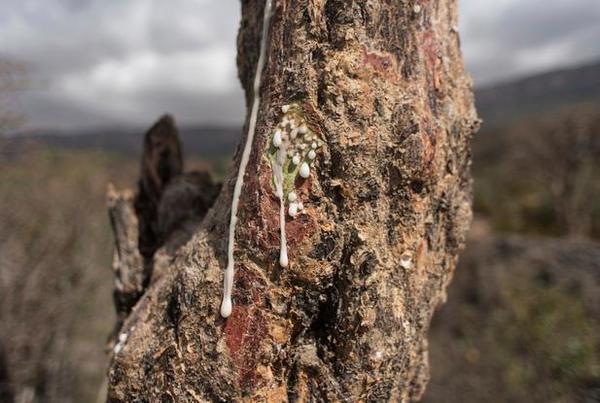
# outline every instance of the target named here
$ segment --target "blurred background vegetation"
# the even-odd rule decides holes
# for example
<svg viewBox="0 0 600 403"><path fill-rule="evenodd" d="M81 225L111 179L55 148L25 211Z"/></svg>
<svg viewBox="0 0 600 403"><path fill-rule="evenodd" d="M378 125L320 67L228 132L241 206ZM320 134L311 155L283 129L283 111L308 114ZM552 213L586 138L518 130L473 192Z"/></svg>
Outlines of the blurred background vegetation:
<svg viewBox="0 0 600 403"><path fill-rule="evenodd" d="M426 402L600 402L600 173L600 63L575 69L553 72L477 91L478 108L486 124L473 141L475 222L450 289L448 301L436 315L431 329L430 354L432 378L425 398ZM101 390L107 361L104 346L113 324L111 256L113 244L103 196L109 181L121 187L134 187L138 171L137 164L144 128L127 130L99 129L72 136L49 132L0 137L0 402L95 402ZM181 132L189 164L207 166L220 178L225 172L240 132L238 128L206 127L184 127ZM5 66L4 81L15 84L14 74L21 74L20 66ZM19 122L18 116L5 109L4 122L12 127Z"/></svg>
<svg viewBox="0 0 600 403"><path fill-rule="evenodd" d="M466 249L461 256L454 280L449 289L448 301L435 315L430 332L430 362L432 377L425 398L425 402L600 402L600 227L600 62L568 70L556 71L476 91L476 104L485 124L473 140L474 209L475 217Z"/></svg>

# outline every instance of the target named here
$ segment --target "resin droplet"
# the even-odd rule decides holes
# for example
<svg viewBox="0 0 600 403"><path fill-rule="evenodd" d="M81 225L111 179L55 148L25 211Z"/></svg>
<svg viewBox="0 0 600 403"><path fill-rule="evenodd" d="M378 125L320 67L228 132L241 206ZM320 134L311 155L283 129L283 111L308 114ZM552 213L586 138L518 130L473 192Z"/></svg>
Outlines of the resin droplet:
<svg viewBox="0 0 600 403"><path fill-rule="evenodd" d="M401 257L400 262L400 266L405 269L409 271L412 267L413 266L412 257L409 253L404 253Z"/></svg>
<svg viewBox="0 0 600 403"><path fill-rule="evenodd" d="M288 201L291 203L296 201L297 197L296 193L294 192L290 192L288 195Z"/></svg>
<svg viewBox="0 0 600 403"><path fill-rule="evenodd" d="M280 258L279 262L281 267L286 268L287 268L289 263L288 261L287 250L283 250L283 248L280 253Z"/></svg>
<svg viewBox="0 0 600 403"><path fill-rule="evenodd" d="M308 178L310 174L310 169L309 165L305 162L301 165L299 172L299 175L303 178Z"/></svg>
<svg viewBox="0 0 600 403"><path fill-rule="evenodd" d="M278 148L281 146L282 142L282 135L281 131L277 130L274 135L273 140L273 145Z"/></svg>
<svg viewBox="0 0 600 403"><path fill-rule="evenodd" d="M230 297L226 298L224 298L221 305L220 312L222 317L226 318L230 316L232 312L232 302Z"/></svg>
<svg viewBox="0 0 600 403"><path fill-rule="evenodd" d="M314 160L316 157L316 152L314 150L310 150L308 154L308 158L311 160Z"/></svg>
<svg viewBox="0 0 600 403"><path fill-rule="evenodd" d="M294 165L298 165L299 164L301 160L299 155L295 154L292 160L292 161Z"/></svg>
<svg viewBox="0 0 600 403"><path fill-rule="evenodd" d="M298 205L295 203L291 203L289 206L288 210L288 214L293 218L298 214Z"/></svg>

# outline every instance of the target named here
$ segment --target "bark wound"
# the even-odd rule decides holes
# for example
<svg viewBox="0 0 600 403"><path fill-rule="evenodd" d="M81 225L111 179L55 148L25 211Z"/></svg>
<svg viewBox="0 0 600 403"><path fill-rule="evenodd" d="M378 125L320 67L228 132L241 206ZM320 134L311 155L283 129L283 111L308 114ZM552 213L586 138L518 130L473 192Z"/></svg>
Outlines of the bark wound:
<svg viewBox="0 0 600 403"><path fill-rule="evenodd" d="M169 255L166 274L150 283L120 329L129 335L121 351L112 358L109 397L112 401L155 400L162 398L165 373L170 383L169 393L181 400L244 401L410 401L419 399L428 380L426 332L435 307L442 302L470 221L470 138L478 126L469 79L465 74L456 33L456 0L405 2L321 0L274 1L256 131L248 161L236 232L236 284L232 315L224 321L219 314L229 208L237 169L231 174L211 210L191 232L192 240ZM324 143L311 177L295 182L295 190L307 206L305 213L286 221L290 266L283 269L277 263L279 243L279 200L273 192L273 170L267 154L284 104L299 104L309 127ZM252 82L258 57L264 0L242 1L242 17L238 39L238 69L249 102L253 98ZM176 289L180 304L169 304ZM157 371L139 371L141 362ZM233 160L239 166L240 153Z"/></svg>
<svg viewBox="0 0 600 403"><path fill-rule="evenodd" d="M236 273L236 291L234 295L237 303L233 308L231 319L227 320L224 330L226 342L238 375L238 383L244 390L256 383L258 379L257 368L261 358L261 346L267 336L267 322L264 316L265 304L265 286L260 278L244 267L240 267Z"/></svg>
<svg viewBox="0 0 600 403"><path fill-rule="evenodd" d="M398 83L399 79L397 73L398 70L396 64L394 56L390 54L384 53L368 52L365 46L363 49L364 55L363 61L364 67L372 69L374 73L379 75L392 84Z"/></svg>

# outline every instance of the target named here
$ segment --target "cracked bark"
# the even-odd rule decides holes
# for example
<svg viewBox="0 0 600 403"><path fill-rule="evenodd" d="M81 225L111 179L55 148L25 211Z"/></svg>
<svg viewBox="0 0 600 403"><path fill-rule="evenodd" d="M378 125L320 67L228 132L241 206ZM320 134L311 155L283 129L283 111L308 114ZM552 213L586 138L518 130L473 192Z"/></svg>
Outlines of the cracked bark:
<svg viewBox="0 0 600 403"><path fill-rule="evenodd" d="M134 305L128 310L118 331L120 348L113 355L109 372L109 401L412 401L421 397L428 378L426 333L435 307L442 302L471 218L470 138L478 126L472 98L471 81L466 77L459 47L456 0L408 1L276 0L270 28L258 123L240 204L235 246L236 266L233 314L226 320L219 315L231 198L241 150L234 157L234 166L219 195L211 180L192 181L193 174L176 174L165 183L153 220L162 221L161 215L180 217L163 235L152 256L152 275ZM279 268L279 207L266 154L271 134L281 115L282 104L299 103L312 130L325 142L310 179L297 181L298 193L305 203L305 213L286 222L290 262L288 269ZM259 45L264 2L260 0L242 1L242 19L238 39L238 73L249 104ZM198 204L191 195L211 194Z"/></svg>

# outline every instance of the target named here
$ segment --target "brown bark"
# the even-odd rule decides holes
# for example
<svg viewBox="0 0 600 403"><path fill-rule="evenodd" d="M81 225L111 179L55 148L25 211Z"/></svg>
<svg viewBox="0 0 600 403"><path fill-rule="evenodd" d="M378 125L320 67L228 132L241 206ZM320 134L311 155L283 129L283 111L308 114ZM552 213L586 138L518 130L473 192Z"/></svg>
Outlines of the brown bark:
<svg viewBox="0 0 600 403"><path fill-rule="evenodd" d="M456 29L456 2L452 0L406 2L330 0L276 1L271 21L258 122L240 204L235 246L236 266L233 313L227 320L219 316L231 199L237 168L233 169L215 203L192 230L190 242L162 253L160 274L153 273L151 281L121 327L109 373L109 401L409 401L421 398L428 376L426 333L435 307L442 302L471 218L470 138L477 125L469 80L465 76ZM299 106L311 130L323 143L309 179L296 179L296 191L305 205L304 213L286 222L290 265L284 269L279 266L279 202L274 193L273 174L268 156L272 134L282 115L281 106L293 103ZM264 0L242 1L242 20L238 40L238 68L249 105L259 46ZM175 202L167 211L181 209ZM238 167L241 152L233 158Z"/></svg>

